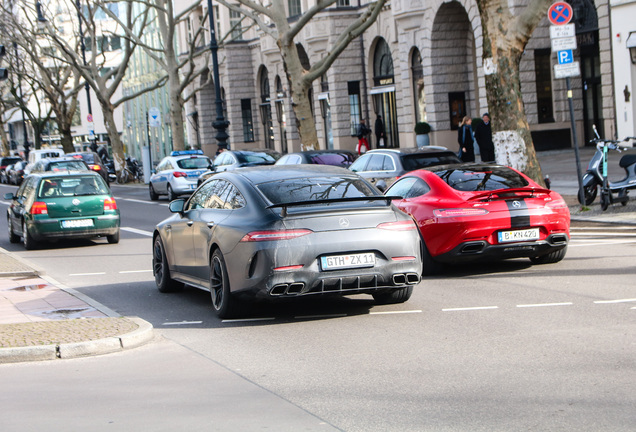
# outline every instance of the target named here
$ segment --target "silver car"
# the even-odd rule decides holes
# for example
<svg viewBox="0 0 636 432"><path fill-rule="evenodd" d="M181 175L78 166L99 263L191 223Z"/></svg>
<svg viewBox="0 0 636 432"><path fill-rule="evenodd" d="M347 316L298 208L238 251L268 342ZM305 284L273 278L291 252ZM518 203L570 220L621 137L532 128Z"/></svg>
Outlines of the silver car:
<svg viewBox="0 0 636 432"><path fill-rule="evenodd" d="M207 170L211 163L210 159L200 150L187 150L185 151L173 151L158 164L156 169L149 181L149 194L151 200L157 200L160 195L167 195L169 201L176 199L179 195L190 194L197 188L197 181L200 175Z"/></svg>
<svg viewBox="0 0 636 432"><path fill-rule="evenodd" d="M201 186L188 200L178 199L169 203L172 216L157 225L153 235L153 273L160 292L174 291L186 284L211 292L212 304L219 317L225 318L241 314L243 301L259 299L272 300L324 295L371 294L378 304L400 303L408 300L421 275L421 245L417 227L411 218L399 210L364 179L344 168L312 165L289 165L245 168L217 174Z"/></svg>

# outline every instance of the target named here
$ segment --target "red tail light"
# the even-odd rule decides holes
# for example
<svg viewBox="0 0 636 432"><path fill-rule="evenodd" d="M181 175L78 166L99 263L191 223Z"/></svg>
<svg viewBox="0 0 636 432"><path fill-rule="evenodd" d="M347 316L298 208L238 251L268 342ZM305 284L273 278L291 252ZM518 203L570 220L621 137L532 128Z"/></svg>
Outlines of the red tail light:
<svg viewBox="0 0 636 432"><path fill-rule="evenodd" d="M270 241L287 240L297 238L306 235L310 234L314 231L307 229L299 229L295 230L281 230L261 231L257 231L251 232L245 235L241 240L241 242L266 241Z"/></svg>
<svg viewBox="0 0 636 432"><path fill-rule="evenodd" d="M41 202L35 201L32 205L30 212L33 215L38 215L42 214L46 215L48 214L48 210L47 205L45 202Z"/></svg>
<svg viewBox="0 0 636 432"><path fill-rule="evenodd" d="M460 217L479 216L488 214L489 212L488 210L481 208L455 208L451 209L437 209L433 211L434 216L442 218L449 217Z"/></svg>
<svg viewBox="0 0 636 432"><path fill-rule="evenodd" d="M176 171L172 173L175 178L183 177L187 177L187 174L184 172L180 172Z"/></svg>
<svg viewBox="0 0 636 432"><path fill-rule="evenodd" d="M89 167L91 170L97 171L100 171L101 169L102 168L98 165L92 165L94 164L89 165Z"/></svg>
<svg viewBox="0 0 636 432"><path fill-rule="evenodd" d="M405 221L390 222L382 223L376 226L377 228L386 230L397 231L407 231L416 229L415 223L411 220L403 220Z"/></svg>
<svg viewBox="0 0 636 432"><path fill-rule="evenodd" d="M116 202L114 198L106 198L104 201L104 211L110 211L117 210L117 207Z"/></svg>
<svg viewBox="0 0 636 432"><path fill-rule="evenodd" d="M567 203L561 198L559 198L552 201L550 201L546 202L546 207L553 209L565 208L569 208L568 207Z"/></svg>

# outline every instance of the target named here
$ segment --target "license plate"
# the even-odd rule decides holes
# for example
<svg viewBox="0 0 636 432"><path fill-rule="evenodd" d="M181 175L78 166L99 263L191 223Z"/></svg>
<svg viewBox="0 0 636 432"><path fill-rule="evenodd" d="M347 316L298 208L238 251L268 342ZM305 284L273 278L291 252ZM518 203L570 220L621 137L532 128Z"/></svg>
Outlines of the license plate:
<svg viewBox="0 0 636 432"><path fill-rule="evenodd" d="M93 220L91 219L84 219L82 220L62 220L61 224L63 228L74 228L89 227L93 227Z"/></svg>
<svg viewBox="0 0 636 432"><path fill-rule="evenodd" d="M538 240L540 238L539 233L539 228L534 228L532 229L521 230L507 231L503 231L498 233L498 242L501 243Z"/></svg>
<svg viewBox="0 0 636 432"><path fill-rule="evenodd" d="M375 265L375 257L374 253L361 253L357 254L352 254L328 256L321 257L321 265L323 270L329 270L353 268L372 267Z"/></svg>

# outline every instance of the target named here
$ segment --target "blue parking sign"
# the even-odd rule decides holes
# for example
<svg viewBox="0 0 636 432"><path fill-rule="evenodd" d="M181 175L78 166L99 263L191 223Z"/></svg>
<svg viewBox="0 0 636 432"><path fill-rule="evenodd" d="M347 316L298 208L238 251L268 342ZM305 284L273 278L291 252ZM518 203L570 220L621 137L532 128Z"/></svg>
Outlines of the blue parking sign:
<svg viewBox="0 0 636 432"><path fill-rule="evenodd" d="M557 56L558 60L558 64L566 64L573 63L574 60L573 55L573 51L571 50L564 50L562 51L558 51Z"/></svg>

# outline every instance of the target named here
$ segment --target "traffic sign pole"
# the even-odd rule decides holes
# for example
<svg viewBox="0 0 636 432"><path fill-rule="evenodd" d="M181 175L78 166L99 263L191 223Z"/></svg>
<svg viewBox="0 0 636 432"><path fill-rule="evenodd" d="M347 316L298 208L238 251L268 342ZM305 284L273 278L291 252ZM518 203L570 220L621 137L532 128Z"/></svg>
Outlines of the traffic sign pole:
<svg viewBox="0 0 636 432"><path fill-rule="evenodd" d="M569 107L571 122L572 131L574 143L574 147L576 163L578 185L579 187L578 193L579 201L583 207L585 204L585 199L583 187L581 166L579 149L578 146L576 127L574 120L574 112L570 79L568 76L566 79L566 84Z"/></svg>

